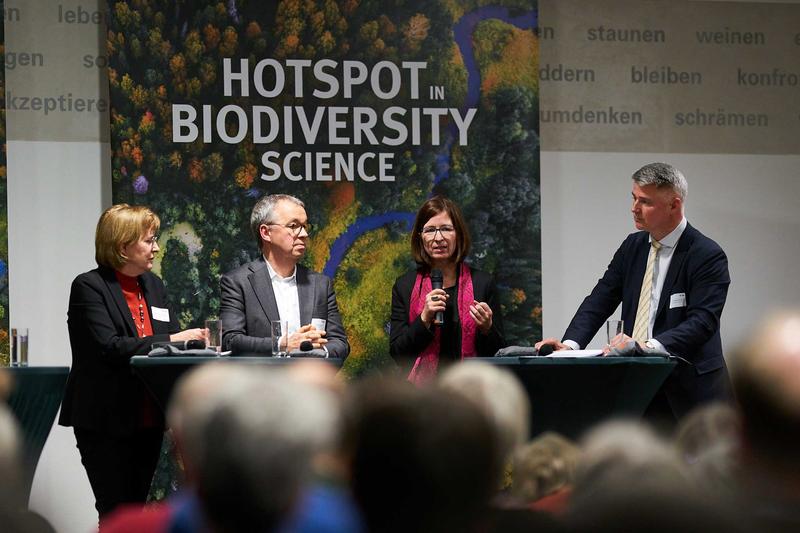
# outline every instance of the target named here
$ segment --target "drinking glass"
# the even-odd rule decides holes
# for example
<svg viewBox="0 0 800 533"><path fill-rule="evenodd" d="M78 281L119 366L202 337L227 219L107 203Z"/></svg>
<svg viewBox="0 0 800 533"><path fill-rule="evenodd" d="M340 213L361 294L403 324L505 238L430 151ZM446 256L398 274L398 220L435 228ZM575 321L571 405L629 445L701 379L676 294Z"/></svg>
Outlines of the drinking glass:
<svg viewBox="0 0 800 533"><path fill-rule="evenodd" d="M276 357L285 357L287 354L288 332L288 321L284 320L272 320L271 323L272 346L273 356Z"/></svg>
<svg viewBox="0 0 800 533"><path fill-rule="evenodd" d="M614 338L619 334L623 333L624 327L624 322L620 319L610 319L606 321L607 339L607 344L610 346Z"/></svg>
<svg viewBox="0 0 800 533"><path fill-rule="evenodd" d="M207 329L208 335L206 343L208 349L213 349L219 356L222 346L222 327L220 319L209 319L205 321L205 328Z"/></svg>

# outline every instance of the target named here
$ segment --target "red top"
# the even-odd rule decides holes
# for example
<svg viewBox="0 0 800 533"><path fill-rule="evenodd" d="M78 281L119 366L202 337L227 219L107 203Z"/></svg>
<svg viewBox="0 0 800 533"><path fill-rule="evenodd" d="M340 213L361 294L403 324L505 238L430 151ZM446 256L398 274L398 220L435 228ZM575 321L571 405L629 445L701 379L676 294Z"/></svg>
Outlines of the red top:
<svg viewBox="0 0 800 533"><path fill-rule="evenodd" d="M138 338L139 337L153 336L153 331L148 306L138 282L138 278L125 275L115 270L116 277L120 284L125 299L132 316ZM143 427L157 427L158 410L149 394L144 394L141 401L140 414L140 422Z"/></svg>
<svg viewBox="0 0 800 533"><path fill-rule="evenodd" d="M153 336L153 331L148 306L138 282L138 278L125 275L115 270L116 276L120 284L125 299L136 327L137 337Z"/></svg>

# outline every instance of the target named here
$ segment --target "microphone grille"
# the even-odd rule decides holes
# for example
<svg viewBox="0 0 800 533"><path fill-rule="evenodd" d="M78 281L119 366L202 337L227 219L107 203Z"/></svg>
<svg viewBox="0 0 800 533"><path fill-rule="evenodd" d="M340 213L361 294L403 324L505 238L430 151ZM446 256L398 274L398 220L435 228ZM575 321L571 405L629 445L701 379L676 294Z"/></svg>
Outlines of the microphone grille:
<svg viewBox="0 0 800 533"><path fill-rule="evenodd" d="M546 356L552 354L554 351L554 346L551 344L546 344L540 347L538 354L540 356Z"/></svg>

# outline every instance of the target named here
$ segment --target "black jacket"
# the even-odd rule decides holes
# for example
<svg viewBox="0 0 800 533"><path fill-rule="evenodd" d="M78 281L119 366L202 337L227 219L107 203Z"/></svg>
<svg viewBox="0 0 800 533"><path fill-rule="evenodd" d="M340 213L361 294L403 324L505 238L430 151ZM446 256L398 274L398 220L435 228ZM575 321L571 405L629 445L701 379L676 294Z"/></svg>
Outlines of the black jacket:
<svg viewBox="0 0 800 533"><path fill-rule="evenodd" d="M168 341L170 334L180 331L176 315L169 307L164 286L160 278L150 272L137 277L147 303L154 335L140 338L114 271L103 266L77 276L71 286L68 313L68 326L72 356L72 364L61 408L59 424L123 435L137 429L145 390L140 380L132 373L129 362L132 355L147 354L153 342ZM169 321L161 321L154 318L153 308L168 309Z"/></svg>
<svg viewBox="0 0 800 533"><path fill-rule="evenodd" d="M419 287L414 287L417 271L413 269L397 279L392 290L390 349L391 357L404 369L410 369L416 358L434 338L434 332L427 329L419 316L409 325L409 313L412 290L419 290ZM497 350L505 345L501 309L496 287L492 275L475 269L471 269L474 297L478 302L486 302L493 311L493 326L486 336L478 330L476 336L476 350L478 356L493 356ZM461 321L471 317L460 317Z"/></svg>

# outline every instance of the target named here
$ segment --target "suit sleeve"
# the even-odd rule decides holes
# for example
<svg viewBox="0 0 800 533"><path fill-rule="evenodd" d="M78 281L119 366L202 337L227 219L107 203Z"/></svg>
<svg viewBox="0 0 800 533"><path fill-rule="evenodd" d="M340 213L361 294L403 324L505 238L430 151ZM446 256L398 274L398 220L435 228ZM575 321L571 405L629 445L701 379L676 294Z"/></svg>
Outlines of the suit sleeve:
<svg viewBox="0 0 800 533"><path fill-rule="evenodd" d="M584 300L577 311L564 334L563 340L572 340L578 343L581 348L585 348L606 320L615 310L622 300L626 260L625 256L629 241L626 241L616 252L605 272L592 291Z"/></svg>
<svg viewBox="0 0 800 533"><path fill-rule="evenodd" d="M80 276L72 282L68 312L68 318L71 331L78 331L88 336L93 344L98 347L97 352L102 360L114 364L127 365L132 356L147 354L154 342L169 341L169 334L161 334L144 337L136 337L120 334L118 326L112 319L107 300L98 286L85 277Z"/></svg>
<svg viewBox="0 0 800 533"><path fill-rule="evenodd" d="M232 351L236 353L263 353L268 354L272 353L272 337L256 337L247 335L246 308L242 285L226 274L220 277L220 318L223 330L223 349Z"/></svg>
<svg viewBox="0 0 800 533"><path fill-rule="evenodd" d="M727 257L720 248L716 247L696 268L690 279L690 287L686 296L687 303L685 319L675 327L660 333L654 337L671 353L689 359L696 355L697 347L702 346L719 331L721 314L726 301L730 281Z"/></svg>
<svg viewBox="0 0 800 533"><path fill-rule="evenodd" d="M326 346L330 357L345 358L349 355L350 347L346 335L331 279L325 276L326 286L327 312L326 335L328 342Z"/></svg>
<svg viewBox="0 0 800 533"><path fill-rule="evenodd" d="M392 290L391 320L390 333L390 353L395 362L401 365L406 365L418 356L433 339L435 335L424 324L419 315L413 322L409 323L410 294L412 287L407 291L400 278L396 281Z"/></svg>
<svg viewBox="0 0 800 533"><path fill-rule="evenodd" d="M498 293L494 279L490 275L481 298L475 298L479 301L483 301L488 304L492 311L492 326L489 332L485 335L478 329L476 339L476 348L479 356L493 356L499 349L503 348L506 344L504 333L502 312L499 300Z"/></svg>

